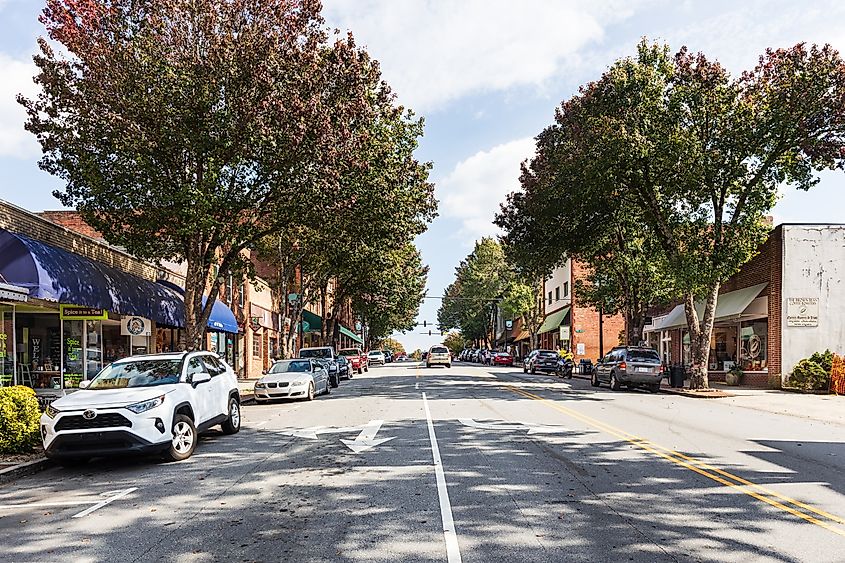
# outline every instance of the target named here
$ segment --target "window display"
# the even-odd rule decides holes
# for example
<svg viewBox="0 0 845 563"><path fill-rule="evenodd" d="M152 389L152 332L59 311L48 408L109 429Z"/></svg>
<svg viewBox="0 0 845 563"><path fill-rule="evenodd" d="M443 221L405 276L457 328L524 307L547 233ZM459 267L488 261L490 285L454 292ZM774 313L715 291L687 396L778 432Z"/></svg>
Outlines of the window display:
<svg viewBox="0 0 845 563"><path fill-rule="evenodd" d="M758 371L767 370L768 366L768 319L760 319L762 320L749 321L741 323L740 333L741 337L741 366L744 371Z"/></svg>
<svg viewBox="0 0 845 563"><path fill-rule="evenodd" d="M732 325L725 327L714 327L711 338L711 343L709 357L709 369L713 371L728 371L737 364L737 325Z"/></svg>

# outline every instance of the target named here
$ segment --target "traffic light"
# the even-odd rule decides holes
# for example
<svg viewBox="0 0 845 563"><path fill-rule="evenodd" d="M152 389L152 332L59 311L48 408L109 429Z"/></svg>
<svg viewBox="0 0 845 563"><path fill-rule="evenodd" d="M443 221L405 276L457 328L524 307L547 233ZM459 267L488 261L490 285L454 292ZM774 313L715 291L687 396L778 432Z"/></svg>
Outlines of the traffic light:
<svg viewBox="0 0 845 563"><path fill-rule="evenodd" d="M425 328L427 325L427 321L424 320L423 325Z"/></svg>
<svg viewBox="0 0 845 563"><path fill-rule="evenodd" d="M430 336L432 335L432 331L430 329L428 332L429 337Z"/></svg>

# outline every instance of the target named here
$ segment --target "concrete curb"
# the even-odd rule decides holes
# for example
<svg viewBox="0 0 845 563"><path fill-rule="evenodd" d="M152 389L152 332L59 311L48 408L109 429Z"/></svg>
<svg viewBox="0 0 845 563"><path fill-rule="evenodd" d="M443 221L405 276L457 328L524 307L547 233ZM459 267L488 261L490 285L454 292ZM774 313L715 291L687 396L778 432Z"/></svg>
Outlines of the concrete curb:
<svg viewBox="0 0 845 563"><path fill-rule="evenodd" d="M713 399L733 397L736 396L721 390L712 390L704 392L688 390L690 389L681 388L661 387L660 392L668 394L672 394L686 397L702 399Z"/></svg>
<svg viewBox="0 0 845 563"><path fill-rule="evenodd" d="M22 463L0 470L0 485L10 482L20 477L34 474L53 466L53 462L45 457L31 461Z"/></svg>

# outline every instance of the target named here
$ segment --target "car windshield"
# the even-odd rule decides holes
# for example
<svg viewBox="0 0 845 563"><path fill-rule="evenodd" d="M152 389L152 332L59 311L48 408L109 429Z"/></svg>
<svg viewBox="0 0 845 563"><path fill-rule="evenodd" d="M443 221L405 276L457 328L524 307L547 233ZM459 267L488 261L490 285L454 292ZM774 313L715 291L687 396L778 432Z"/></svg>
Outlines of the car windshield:
<svg viewBox="0 0 845 563"><path fill-rule="evenodd" d="M650 350L637 350L629 349L627 355L627 361L660 364L660 359L656 351Z"/></svg>
<svg viewBox="0 0 845 563"><path fill-rule="evenodd" d="M317 348L315 349L305 349L301 350L299 356L302 358L331 358L332 356L331 349L327 348Z"/></svg>
<svg viewBox="0 0 845 563"><path fill-rule="evenodd" d="M338 364L344 364L348 362L347 358L344 356L339 356L336 361L337 361Z"/></svg>
<svg viewBox="0 0 845 563"><path fill-rule="evenodd" d="M337 353L341 356L355 356L359 355L357 349L342 349Z"/></svg>
<svg viewBox="0 0 845 563"><path fill-rule="evenodd" d="M381 355L383 354L379 351L372 351L367 354L370 356L376 356Z"/></svg>
<svg viewBox="0 0 845 563"><path fill-rule="evenodd" d="M539 351L538 354L539 356L547 358L550 357L554 357L558 356L558 353L553 351Z"/></svg>
<svg viewBox="0 0 845 563"><path fill-rule="evenodd" d="M448 353L448 349L444 347L435 347L431 349L431 353L439 354L443 354Z"/></svg>
<svg viewBox="0 0 845 563"><path fill-rule="evenodd" d="M111 389L145 387L179 383L181 359L152 359L147 360L130 361L114 363L104 368L91 382L88 389Z"/></svg>
<svg viewBox="0 0 845 563"><path fill-rule="evenodd" d="M274 363L268 373L272 374L298 372L311 372L311 366L309 361L303 361L291 360L289 361L281 361Z"/></svg>

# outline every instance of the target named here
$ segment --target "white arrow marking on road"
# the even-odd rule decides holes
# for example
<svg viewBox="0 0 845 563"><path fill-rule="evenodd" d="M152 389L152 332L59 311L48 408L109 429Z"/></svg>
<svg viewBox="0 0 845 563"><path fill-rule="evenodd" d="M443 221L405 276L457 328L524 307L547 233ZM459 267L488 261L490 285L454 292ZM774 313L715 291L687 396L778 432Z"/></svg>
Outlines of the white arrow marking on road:
<svg viewBox="0 0 845 563"><path fill-rule="evenodd" d="M384 421L378 420L374 420L365 425L354 441L341 439L341 441L355 453L357 454L393 439L395 437L389 437L376 439L375 437Z"/></svg>
<svg viewBox="0 0 845 563"><path fill-rule="evenodd" d="M487 423L476 422L472 419L458 419L463 425L477 429L494 430L528 430L527 434L552 433L560 433L568 431L565 427L557 426L540 425L536 424L522 422L510 423L503 422Z"/></svg>
<svg viewBox="0 0 845 563"><path fill-rule="evenodd" d="M317 439L319 434L334 433L342 433L362 430L362 427L348 427L332 428L324 426L317 426L309 428L293 430L282 432L282 434L294 437Z"/></svg>

